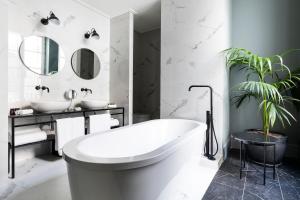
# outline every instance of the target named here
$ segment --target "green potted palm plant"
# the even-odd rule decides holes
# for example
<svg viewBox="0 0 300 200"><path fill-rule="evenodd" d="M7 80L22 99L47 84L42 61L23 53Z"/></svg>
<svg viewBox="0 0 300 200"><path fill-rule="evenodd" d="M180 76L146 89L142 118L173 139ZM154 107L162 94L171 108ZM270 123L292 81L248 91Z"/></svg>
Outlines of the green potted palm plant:
<svg viewBox="0 0 300 200"><path fill-rule="evenodd" d="M231 48L226 50L226 63L229 69L238 68L245 73L245 80L232 88L232 99L237 108L250 99L256 100L258 108L261 113L262 119L262 127L259 129L250 129L245 132L255 132L258 134L264 134L269 137L275 138L279 142L276 145L276 164L279 164L282 160L286 148L287 136L278 132L270 131L276 122L280 122L284 127L286 124L291 125L291 120L295 120L294 116L287 110L286 103L294 101L298 101L298 99L291 97L290 90L296 86L295 82L300 80L298 74L291 73L289 67L284 64L283 57L293 51L289 51L280 55L276 55L268 57L263 57L255 54L248 50L240 48ZM247 145L248 156L253 160L262 164L263 157L262 152L263 147L259 146ZM273 162L273 148L268 148L266 158L267 163Z"/></svg>

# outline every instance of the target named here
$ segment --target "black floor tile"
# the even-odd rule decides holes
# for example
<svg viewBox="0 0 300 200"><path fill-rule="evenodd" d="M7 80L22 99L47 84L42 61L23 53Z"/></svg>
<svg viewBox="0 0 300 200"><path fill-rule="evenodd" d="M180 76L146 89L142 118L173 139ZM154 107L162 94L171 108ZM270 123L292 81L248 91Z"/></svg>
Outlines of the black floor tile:
<svg viewBox="0 0 300 200"><path fill-rule="evenodd" d="M243 172L243 176L241 180L239 177L239 170L240 166L239 155L237 151L232 151L228 159L224 162L215 176L206 193L203 199L206 200L221 199L228 200L232 199L237 200L241 199L246 200L294 200L300 200L300 165L294 162L286 162L277 169L275 179L273 179L273 172L272 168L267 168L266 179L266 185L263 185L263 167L251 163L246 166L248 170L254 170L251 172Z"/></svg>
<svg viewBox="0 0 300 200"><path fill-rule="evenodd" d="M220 178L224 176L228 175L228 172L226 172L222 170L218 170L214 178L215 179Z"/></svg>
<svg viewBox="0 0 300 200"><path fill-rule="evenodd" d="M297 188L291 187L287 185L281 185L282 192L284 200L300 200L300 188Z"/></svg>
<svg viewBox="0 0 300 200"><path fill-rule="evenodd" d="M298 188L300 191L300 178L296 176L291 175L290 173L282 170L278 170L278 175L281 185L286 185L291 187Z"/></svg>
<svg viewBox="0 0 300 200"><path fill-rule="evenodd" d="M242 185L244 185L245 180L245 176L240 179L239 174L240 173L227 173L222 176L216 177L213 180L213 182L223 185L227 185L231 187L232 188L238 189L242 189L241 186Z"/></svg>
<svg viewBox="0 0 300 200"><path fill-rule="evenodd" d="M229 185L222 184L220 183L214 182L208 189L204 197L203 196L203 200L234 200L241 199L243 190L241 189L243 188L236 188L232 187Z"/></svg>
<svg viewBox="0 0 300 200"><path fill-rule="evenodd" d="M247 192L253 194L262 199L268 200L279 199L277 200L282 199L280 187L279 183L274 181L266 180L266 185L263 185L262 182L262 177L254 176L247 175L247 179L245 185L245 192Z"/></svg>
<svg viewBox="0 0 300 200"><path fill-rule="evenodd" d="M243 200L261 200L262 198L256 194L249 191L244 191Z"/></svg>
<svg viewBox="0 0 300 200"><path fill-rule="evenodd" d="M285 166L287 167L282 167L278 169L278 176L280 183L284 199L287 200L293 200L298 199L300 200L300 173L298 173L298 170L293 170L292 168Z"/></svg>

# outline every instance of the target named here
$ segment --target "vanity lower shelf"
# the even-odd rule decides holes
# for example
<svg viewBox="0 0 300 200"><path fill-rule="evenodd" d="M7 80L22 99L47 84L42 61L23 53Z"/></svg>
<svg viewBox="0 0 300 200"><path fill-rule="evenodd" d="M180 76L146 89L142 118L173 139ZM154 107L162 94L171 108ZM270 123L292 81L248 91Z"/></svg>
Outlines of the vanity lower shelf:
<svg viewBox="0 0 300 200"><path fill-rule="evenodd" d="M112 126L111 128L117 128L125 124L124 120L125 116L125 107L117 107L115 108L106 108L90 110L72 111L65 112L45 113L35 113L27 115L12 115L8 116L10 129L9 133L8 150L8 173L10 178L15 178L15 149L20 147L32 145L40 143L44 143L51 142L52 144L52 153L54 153L55 141L55 134L48 134L46 139L34 142L29 142L24 144L18 145L15 142L16 135L15 134L15 129L19 127L24 127L38 125L49 125L53 130L53 126L57 119L70 117L77 116L83 116L88 123L89 116L98 114L102 114L104 112L109 112L113 116L117 116L117 115L121 116L121 121L120 125L116 126ZM89 128L85 127L85 134L89 134L87 129ZM27 122L16 123L19 121L26 120Z"/></svg>

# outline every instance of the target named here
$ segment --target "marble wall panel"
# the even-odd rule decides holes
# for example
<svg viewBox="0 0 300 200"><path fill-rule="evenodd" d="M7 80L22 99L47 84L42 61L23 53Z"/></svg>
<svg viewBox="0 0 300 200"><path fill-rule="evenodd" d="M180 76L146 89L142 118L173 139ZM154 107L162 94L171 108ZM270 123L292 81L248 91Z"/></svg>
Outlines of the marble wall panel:
<svg viewBox="0 0 300 200"><path fill-rule="evenodd" d="M193 84L209 85L213 87L213 91L214 99L213 103L214 109L214 120L215 128L220 148L225 148L229 140L229 116L228 85L228 74L225 65L225 60L220 52L230 46L230 1L226 0L162 0L161 42L161 118L185 118L206 122L206 110L209 110L209 94L207 90L197 88L188 93L188 87ZM222 155L222 149L218 152Z"/></svg>

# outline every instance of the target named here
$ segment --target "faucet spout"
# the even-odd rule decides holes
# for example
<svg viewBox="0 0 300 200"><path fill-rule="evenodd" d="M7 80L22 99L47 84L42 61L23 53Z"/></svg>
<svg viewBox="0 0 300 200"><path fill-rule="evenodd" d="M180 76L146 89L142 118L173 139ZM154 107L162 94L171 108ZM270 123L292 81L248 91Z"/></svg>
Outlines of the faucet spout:
<svg viewBox="0 0 300 200"><path fill-rule="evenodd" d="M209 85L191 85L190 87L189 85L188 91L189 91L193 90L191 89L195 87L196 88L208 88L210 91L210 111L213 116L213 88Z"/></svg>
<svg viewBox="0 0 300 200"><path fill-rule="evenodd" d="M92 94L92 90L91 89L87 89L87 92L91 92L89 93Z"/></svg>
<svg viewBox="0 0 300 200"><path fill-rule="evenodd" d="M37 85L36 87L35 85L35 89L38 90L44 90L42 91L47 90L48 94L50 91L50 89L48 87L44 86Z"/></svg>
<svg viewBox="0 0 300 200"><path fill-rule="evenodd" d="M209 88L211 92L213 91L212 87L208 85L191 85L190 87L189 85L188 91L189 91L193 90L191 89L195 87L205 88Z"/></svg>
<svg viewBox="0 0 300 200"><path fill-rule="evenodd" d="M43 90L47 90L48 94L50 92L49 88L45 86L42 86L41 89Z"/></svg>

